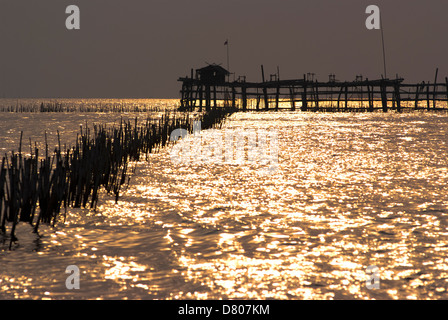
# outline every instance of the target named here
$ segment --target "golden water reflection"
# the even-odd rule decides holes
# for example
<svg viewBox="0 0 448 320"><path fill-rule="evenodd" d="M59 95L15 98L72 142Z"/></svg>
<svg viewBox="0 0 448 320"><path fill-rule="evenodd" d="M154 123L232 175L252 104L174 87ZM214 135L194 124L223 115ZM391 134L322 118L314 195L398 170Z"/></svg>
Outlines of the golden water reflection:
<svg viewBox="0 0 448 320"><path fill-rule="evenodd" d="M66 223L39 240L39 245L32 254L17 247L17 251L38 266L44 261L50 261L53 273L61 273L60 279L39 276L39 272L10 267L3 271L0 286L15 297L35 297L62 298L75 296L88 298L213 299L447 299L448 273L448 146L445 141L448 133L448 116L433 114L348 114L246 113L233 115L224 128L228 130L262 129L273 128L279 131L279 170L271 175L260 174L258 163L239 165L208 164L176 165L171 162L169 148L158 154L150 155L148 162L139 163L129 185L117 203L103 194L97 211L71 211ZM64 271L67 264L79 264L83 272L85 291L68 292L63 288ZM380 289L367 289L368 266L378 266L380 279ZM2 259L12 266L20 266L18 257L3 253Z"/></svg>

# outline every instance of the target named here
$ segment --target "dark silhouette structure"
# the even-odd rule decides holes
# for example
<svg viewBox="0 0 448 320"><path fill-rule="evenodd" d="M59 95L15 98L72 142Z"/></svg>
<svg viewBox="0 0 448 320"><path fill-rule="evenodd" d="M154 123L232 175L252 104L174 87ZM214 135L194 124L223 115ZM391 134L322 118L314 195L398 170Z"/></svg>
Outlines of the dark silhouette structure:
<svg viewBox="0 0 448 320"><path fill-rule="evenodd" d="M191 69L191 76L177 79L182 83L180 110L192 110L196 108L209 110L213 107L232 107L243 111L254 110L274 110L285 109L307 111L351 112L366 111L372 112L379 110L386 112L390 110L402 111L404 109L448 110L448 78L445 78L445 83L437 83L437 73L433 83L425 82L414 84L405 84L403 78L370 80L358 75L354 81L337 81L335 74L330 74L328 82L318 82L311 73L303 75L302 79L280 80L279 70L276 74L271 74L269 80L265 79L264 69L261 65L262 82L246 82L245 76L233 81L226 79L230 74L227 70L215 64L196 70L196 74ZM359 102L357 105L350 102Z"/></svg>
<svg viewBox="0 0 448 320"><path fill-rule="evenodd" d="M220 66L215 64L211 65L209 65L206 67L199 69L196 70L197 75L197 79L205 84L214 85L223 85L226 81L226 77L230 74L227 70Z"/></svg>

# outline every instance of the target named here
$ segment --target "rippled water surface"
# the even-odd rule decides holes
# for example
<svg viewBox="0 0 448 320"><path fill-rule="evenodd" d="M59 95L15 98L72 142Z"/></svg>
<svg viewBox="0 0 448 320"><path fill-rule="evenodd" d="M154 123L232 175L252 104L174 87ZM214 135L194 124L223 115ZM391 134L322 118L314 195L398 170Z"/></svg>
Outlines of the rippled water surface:
<svg viewBox="0 0 448 320"><path fill-rule="evenodd" d="M447 148L448 115L435 113L385 114L325 114L274 112L234 114L226 122L222 130L272 129L278 132L279 157L278 170L270 175L262 174L258 163L224 164L175 164L170 159L170 147L137 164L129 185L117 204L108 195L101 195L97 211L68 209L65 223L61 222L54 228L43 226L38 238L27 224L19 224L19 241L8 251L9 239L5 238L0 255L0 298L89 299L217 299L221 298L266 299L446 299L448 282L448 183ZM62 115L1 113L0 118L3 140L0 144L3 153L12 150L19 137L16 126L32 116L34 135L39 136L52 116L66 130L76 132L82 117L74 113L66 124ZM65 285L67 265L77 265L81 271L80 290L68 290ZM369 290L366 286L368 266L379 267L380 288ZM111 121L98 114L96 120Z"/></svg>

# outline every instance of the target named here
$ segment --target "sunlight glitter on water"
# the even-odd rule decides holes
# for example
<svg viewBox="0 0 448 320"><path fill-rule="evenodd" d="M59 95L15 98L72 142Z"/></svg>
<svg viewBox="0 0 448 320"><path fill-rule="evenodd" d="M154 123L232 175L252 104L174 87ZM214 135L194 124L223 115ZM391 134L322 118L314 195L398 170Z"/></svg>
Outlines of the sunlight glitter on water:
<svg viewBox="0 0 448 320"><path fill-rule="evenodd" d="M277 129L279 138L279 169L272 175L260 175L257 165L196 164L186 165L172 163L169 148L137 164L129 185L118 202L103 194L97 211L69 209L66 223L59 223L55 229L43 228L41 238L34 237L25 225L20 225L19 241L12 251L0 252L2 297L69 298L108 299L112 298L181 299L239 298L264 299L438 299L447 297L448 275L448 169L448 147L445 141L448 130L448 116L444 114L413 113L409 114L322 114L281 112L234 114L223 127L230 130ZM80 291L68 291L65 287L65 267L73 263L82 270ZM370 290L366 288L368 266L379 266L380 289Z"/></svg>

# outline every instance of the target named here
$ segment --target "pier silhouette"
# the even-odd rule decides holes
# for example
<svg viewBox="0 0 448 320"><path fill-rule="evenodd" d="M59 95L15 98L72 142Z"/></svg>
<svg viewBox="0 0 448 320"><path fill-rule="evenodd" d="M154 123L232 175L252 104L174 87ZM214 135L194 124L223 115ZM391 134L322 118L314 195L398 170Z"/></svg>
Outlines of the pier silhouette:
<svg viewBox="0 0 448 320"><path fill-rule="evenodd" d="M385 78L373 80L359 76L353 81L338 81L334 74L330 74L327 82L320 82L314 79L314 74L304 74L301 79L284 80L280 79L279 72L270 75L269 80L265 78L264 67L261 66L262 82L248 82L244 75L233 81L228 80L230 72L217 64L211 64L195 71L191 68L191 75L179 78L178 81L182 82L180 105L180 110L209 110L213 107L232 107L242 111L250 111L257 110L261 111L287 109L291 110L337 112L373 112L379 110L385 112L392 110L400 112L406 109L421 110L448 110L448 78L446 77L444 83L437 83L437 70L436 78L433 83L423 81L419 83L405 83L403 78L389 79ZM352 102L359 102L356 106Z"/></svg>

